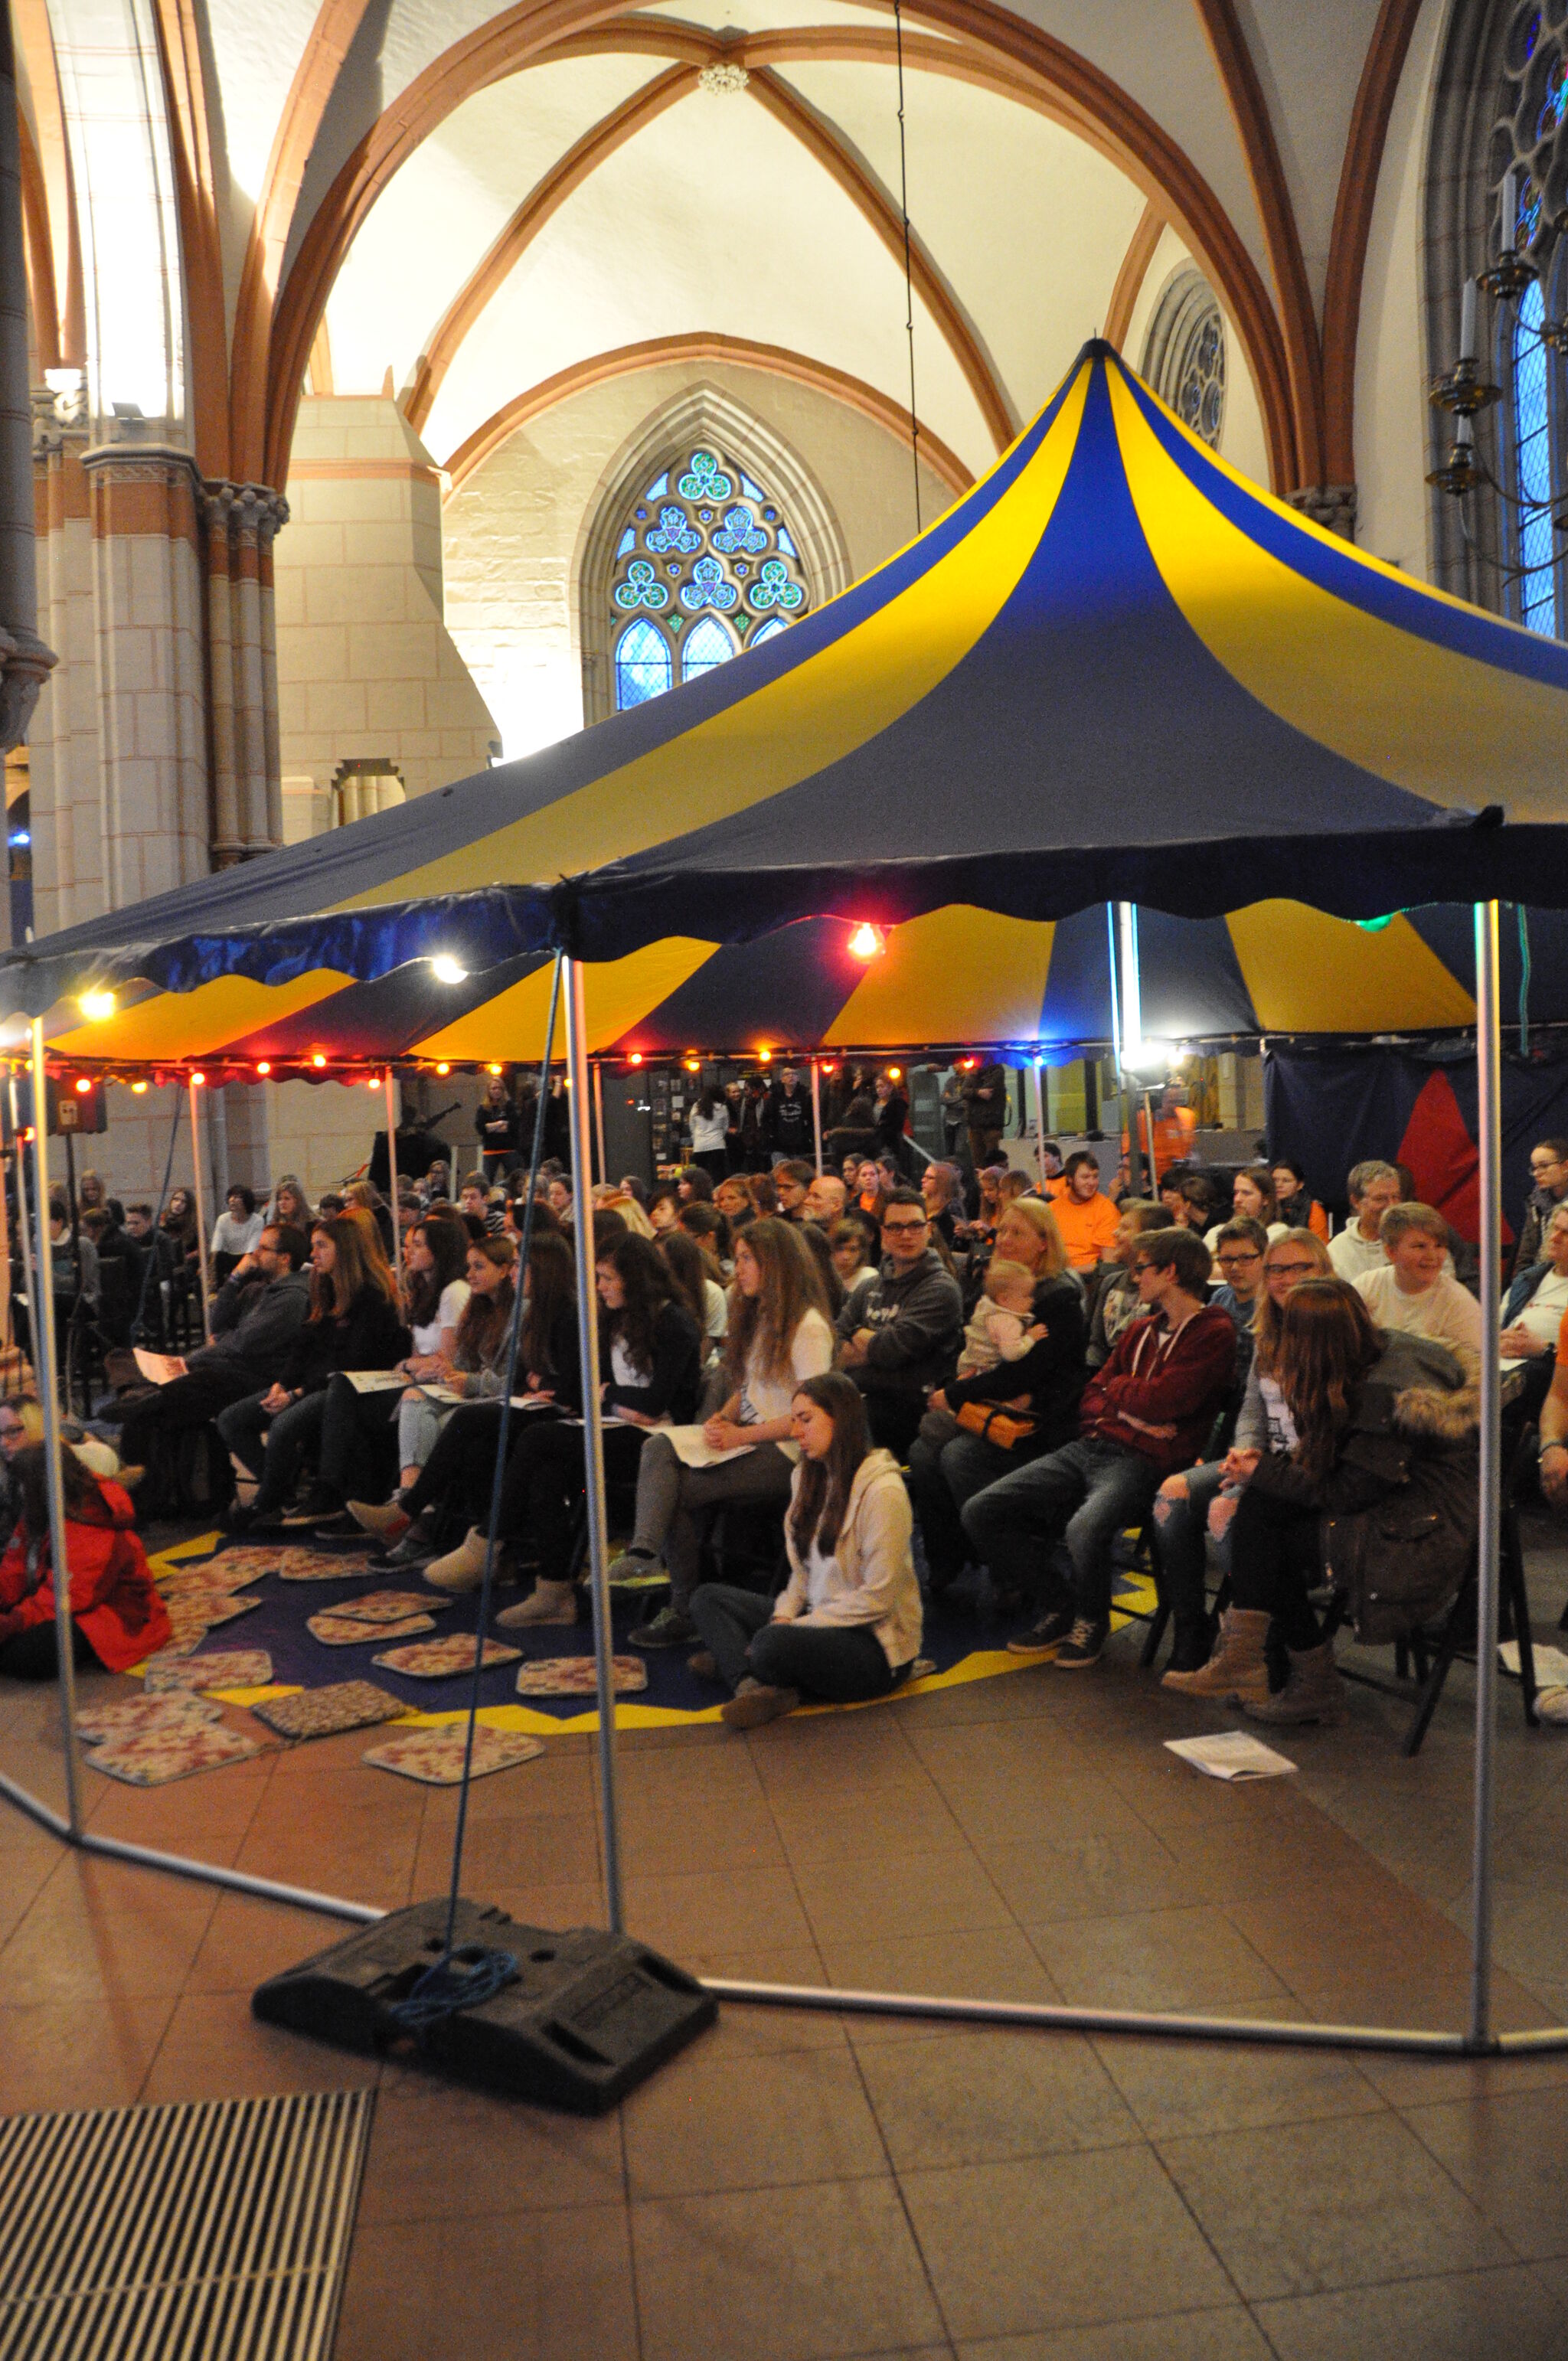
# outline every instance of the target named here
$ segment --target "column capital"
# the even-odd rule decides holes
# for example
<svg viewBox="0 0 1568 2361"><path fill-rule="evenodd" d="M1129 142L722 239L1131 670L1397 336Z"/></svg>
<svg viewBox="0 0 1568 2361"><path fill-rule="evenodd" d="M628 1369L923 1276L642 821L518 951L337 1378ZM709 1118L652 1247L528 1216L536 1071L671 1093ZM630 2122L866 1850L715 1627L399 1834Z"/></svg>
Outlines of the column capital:
<svg viewBox="0 0 1568 2361"><path fill-rule="evenodd" d="M1358 489L1355 484L1301 487L1287 495L1289 505L1342 538L1354 542L1358 503Z"/></svg>
<svg viewBox="0 0 1568 2361"><path fill-rule="evenodd" d="M268 548L279 530L289 521L290 510L285 497L264 485L210 479L203 483L203 495L209 524L246 536L254 535L260 545Z"/></svg>
<svg viewBox="0 0 1568 2361"><path fill-rule="evenodd" d="M7 752L24 741L44 681L59 659L33 631L20 625L0 630L0 752Z"/></svg>

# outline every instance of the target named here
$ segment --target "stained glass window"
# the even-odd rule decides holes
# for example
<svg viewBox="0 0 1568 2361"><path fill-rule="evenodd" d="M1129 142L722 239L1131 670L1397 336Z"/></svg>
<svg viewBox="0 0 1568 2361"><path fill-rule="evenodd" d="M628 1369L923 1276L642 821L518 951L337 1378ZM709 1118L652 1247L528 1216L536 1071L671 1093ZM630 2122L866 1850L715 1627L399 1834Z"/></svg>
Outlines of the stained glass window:
<svg viewBox="0 0 1568 2361"><path fill-rule="evenodd" d="M704 675L763 638L772 638L810 609L810 592L797 543L773 495L729 454L713 444L685 446L659 475L636 491L617 544L610 586L611 609L620 635L615 642L615 702L620 709Z"/></svg>
<svg viewBox="0 0 1568 2361"><path fill-rule="evenodd" d="M1564 362L1540 333L1550 313L1562 313L1568 282L1554 249L1548 216L1568 173L1568 29L1562 8L1520 5L1514 11L1505 40L1501 109L1489 135L1492 216L1487 249L1505 241L1518 247L1543 276L1532 279L1513 306L1497 305L1499 369L1508 397L1500 416L1504 583L1508 609L1531 629L1555 636L1563 629L1563 598L1558 577L1567 538L1553 528L1553 513L1563 508ZM1500 191L1508 170L1515 171L1516 212L1512 224L1500 220ZM1557 259L1556 280L1546 283Z"/></svg>
<svg viewBox="0 0 1568 2361"><path fill-rule="evenodd" d="M1519 528L1521 619L1532 629L1555 635L1558 619L1553 561L1552 430L1546 348L1539 336L1545 305L1540 280L1533 280L1519 300L1513 342L1513 415L1518 495L1521 502Z"/></svg>
<svg viewBox="0 0 1568 2361"><path fill-rule="evenodd" d="M1197 435L1213 447L1220 445L1223 427L1226 357L1225 328L1218 301L1201 271L1186 265L1169 280L1156 307L1146 341L1141 373L1146 380Z"/></svg>

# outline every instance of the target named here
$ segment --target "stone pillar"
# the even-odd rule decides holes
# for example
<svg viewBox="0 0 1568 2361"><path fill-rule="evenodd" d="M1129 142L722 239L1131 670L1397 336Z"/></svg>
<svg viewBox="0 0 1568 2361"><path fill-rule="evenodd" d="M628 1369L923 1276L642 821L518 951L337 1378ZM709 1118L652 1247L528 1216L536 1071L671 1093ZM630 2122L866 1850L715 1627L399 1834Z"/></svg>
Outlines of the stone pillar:
<svg viewBox="0 0 1568 2361"><path fill-rule="evenodd" d="M208 484L203 490L203 511L206 533L207 638L213 833L212 849L215 867L223 868L243 858L245 845L241 824L236 724L235 712L229 514L235 488L225 483Z"/></svg>
<svg viewBox="0 0 1568 2361"><path fill-rule="evenodd" d="M57 657L38 633L31 449L32 429L28 355L27 287L23 244L17 100L8 6L0 5L0 753L22 743L41 687Z"/></svg>
<svg viewBox="0 0 1568 2361"><path fill-rule="evenodd" d="M213 763L214 859L222 867L283 843L272 567L272 539L288 516L287 502L266 487L219 482L204 486L203 511L207 536L208 646Z"/></svg>
<svg viewBox="0 0 1568 2361"><path fill-rule="evenodd" d="M1289 504L1316 522L1348 541L1354 542L1358 500L1357 486L1351 484L1301 488L1288 494Z"/></svg>
<svg viewBox="0 0 1568 2361"><path fill-rule="evenodd" d="M35 392L34 490L38 609L45 634L60 657L28 731L33 851L35 929L40 934L98 914L105 907L98 827L100 766L89 483L82 463L89 442L82 386L69 393Z"/></svg>

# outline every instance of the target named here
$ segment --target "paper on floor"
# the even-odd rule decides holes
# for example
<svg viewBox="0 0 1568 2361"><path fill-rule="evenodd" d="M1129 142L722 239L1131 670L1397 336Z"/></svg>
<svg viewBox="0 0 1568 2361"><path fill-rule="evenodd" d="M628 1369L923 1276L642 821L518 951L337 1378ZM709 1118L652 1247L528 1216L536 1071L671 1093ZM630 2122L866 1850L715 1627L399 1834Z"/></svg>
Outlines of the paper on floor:
<svg viewBox="0 0 1568 2361"><path fill-rule="evenodd" d="M1165 1741L1168 1749L1209 1776L1228 1782L1273 1777L1295 1771L1296 1764L1245 1731L1234 1730L1199 1737Z"/></svg>

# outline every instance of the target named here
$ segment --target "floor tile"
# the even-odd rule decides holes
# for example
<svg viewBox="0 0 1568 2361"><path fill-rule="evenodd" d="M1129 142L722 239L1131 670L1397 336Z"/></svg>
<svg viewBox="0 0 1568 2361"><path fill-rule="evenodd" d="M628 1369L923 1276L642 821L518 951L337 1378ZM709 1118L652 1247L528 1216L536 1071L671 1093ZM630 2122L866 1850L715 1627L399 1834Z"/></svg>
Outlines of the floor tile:
<svg viewBox="0 0 1568 2361"><path fill-rule="evenodd" d="M701 2038L630 2096L622 2110L629 2184L632 2197L649 2199L852 2180L887 2174L888 2158L855 2061L847 2048L784 2051L749 2057L739 2073L733 2054Z"/></svg>
<svg viewBox="0 0 1568 2361"><path fill-rule="evenodd" d="M888 1938L1000 1927L1012 1924L1009 1909L978 1861L968 1853L894 1856L878 1863L872 1886L874 1919L879 1933ZM795 1867L795 1875L803 1905L819 1943L851 1941L865 1931L869 1894L863 1879L846 1875L840 1864L819 1862Z"/></svg>
<svg viewBox="0 0 1568 2361"><path fill-rule="evenodd" d="M1226 2278L1163 2169L1146 2147L1133 2147L900 2176L916 2236L955 2343L1160 2314L1170 2311L1221 2306L1234 2298Z"/></svg>
<svg viewBox="0 0 1568 2361"><path fill-rule="evenodd" d="M176 2004L172 1994L119 1996L84 2007L80 2001L54 2004L0 2003L0 2115L129 2105L136 2101Z"/></svg>
<svg viewBox="0 0 1568 2361"><path fill-rule="evenodd" d="M1062 1994L1021 1929L1010 1927L921 1936L826 1942L822 1948L829 1982L845 1989L1047 2005L1061 2005ZM887 2041L938 2037L951 2028L948 2020L867 2014L845 2019L857 2049Z"/></svg>
<svg viewBox="0 0 1568 2361"><path fill-rule="evenodd" d="M983 1837L977 1839L978 1855L1015 1916L1025 1925L1192 1906L1199 1899L1190 1870L1175 1860L1158 1836L1139 1827L1114 1836L1100 1833L1064 1839L1048 1830L1023 1843Z"/></svg>
<svg viewBox="0 0 1568 2361"><path fill-rule="evenodd" d="M355 2236L334 2361L414 2361L414 2356L439 2353L476 2361L636 2361L638 2351L634 2294L625 2215L622 2207L580 2205L566 2213L512 2213L415 2223L362 2224Z"/></svg>
<svg viewBox="0 0 1568 2361"><path fill-rule="evenodd" d="M963 2343L957 2347L958 2361L1272 2361L1270 2347L1245 2309L1235 2304L1227 2309L1165 2315L1150 2320L1121 2322L1111 2326L1069 2330Z"/></svg>
<svg viewBox="0 0 1568 2361"><path fill-rule="evenodd" d="M707 1872L716 1869L784 1868L785 1854L779 1830L765 1801L759 1795L673 1806L663 1802L629 1806L620 1818L623 1873L641 1876Z"/></svg>
<svg viewBox="0 0 1568 2361"><path fill-rule="evenodd" d="M1044 1962L1071 2004L1132 2010L1222 2009L1231 2002L1266 1998L1277 2003L1281 2015L1294 2015L1285 1987L1218 1909L1203 1908L1131 1914L1108 1918L1065 1921L1027 1930Z"/></svg>
<svg viewBox="0 0 1568 2361"><path fill-rule="evenodd" d="M146 2103L263 2095L274 2092L361 2087L378 2081L379 2061L255 2020L243 1995L184 1995L175 2005L139 2094Z"/></svg>
<svg viewBox="0 0 1568 2361"><path fill-rule="evenodd" d="M1360 2058L1343 2051L1115 2036L1099 2037L1094 2045L1106 2070L1146 2135L1155 2140L1378 2112L1385 2102L1362 2071ZM1268 2004L1232 2004L1236 2015L1255 2015Z"/></svg>
<svg viewBox="0 0 1568 2361"><path fill-rule="evenodd" d="M466 1832L462 1882L466 1893L483 1894L495 1887L515 1888L539 1883L568 1883L597 1878L600 1867L598 1832L587 1813L568 1817L529 1815L508 1820L492 1819L471 1826ZM439 1887L450 1881L452 1835L445 1826L420 1832L412 1860L415 1887Z"/></svg>
<svg viewBox="0 0 1568 2361"><path fill-rule="evenodd" d="M1159 2153L1245 2301L1253 2301L1431 2272L1476 2268L1510 2260L1501 2240L1398 2117L1383 2114L1159 2142Z"/></svg>
<svg viewBox="0 0 1568 2361"><path fill-rule="evenodd" d="M1280 2361L1365 2361L1371 2355L1419 2356L1419 2361L1481 2361L1481 2356L1508 2355L1509 2361L1560 2361L1568 2345L1562 2304L1533 2272L1522 2267L1395 2282L1261 2304L1256 2316Z"/></svg>
<svg viewBox="0 0 1568 2361"><path fill-rule="evenodd" d="M1501 2081L1483 2097L1465 2102L1408 2108L1404 2120L1518 2255L1543 2258L1568 2255L1568 2147L1563 2139L1564 2104L1561 2090L1512 2091Z"/></svg>
<svg viewBox="0 0 1568 2361"><path fill-rule="evenodd" d="M352 1924L314 1912L296 1909L232 1893L221 1893L183 1989L192 1993L251 1993L258 1984L325 1949L356 1931Z"/></svg>
<svg viewBox="0 0 1568 2361"><path fill-rule="evenodd" d="M984 2162L1128 2143L1141 2137L1139 2128L1088 2042L1072 2035L974 2027L940 2030L932 2037L873 2044L860 2059L871 2102L896 2171Z"/></svg>
<svg viewBox="0 0 1568 2361"><path fill-rule="evenodd" d="M764 2199L738 2194L643 2202L631 2209L643 2361L691 2361L695 2348L706 2361L834 2361L834 2356L898 2352L943 2343L944 2329L894 2184L888 2179L773 2191Z"/></svg>
<svg viewBox="0 0 1568 2361"><path fill-rule="evenodd" d="M813 1938L789 1872L780 1867L657 1876L630 1875L625 1882L626 1927L641 1940L680 1960L691 1953L774 1944L809 1949Z"/></svg>
<svg viewBox="0 0 1568 2361"><path fill-rule="evenodd" d="M621 2203L625 2194L620 2129L616 2114L584 2119L462 2088L415 2069L387 2068L378 2091L358 2213L361 2226Z"/></svg>

